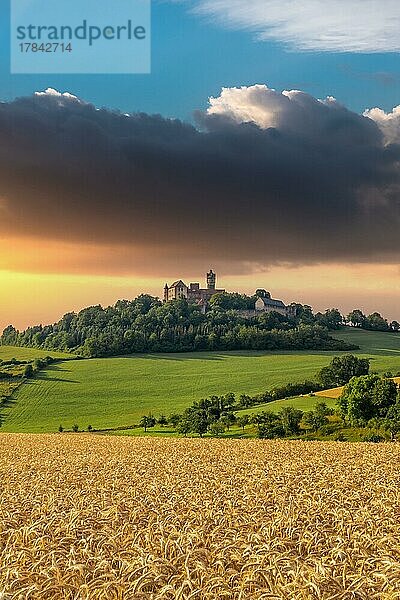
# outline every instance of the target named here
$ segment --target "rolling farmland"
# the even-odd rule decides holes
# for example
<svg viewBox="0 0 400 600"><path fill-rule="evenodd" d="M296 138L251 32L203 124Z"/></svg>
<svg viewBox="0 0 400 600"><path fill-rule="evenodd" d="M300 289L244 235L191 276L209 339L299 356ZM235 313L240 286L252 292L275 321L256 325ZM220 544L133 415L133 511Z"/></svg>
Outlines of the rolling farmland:
<svg viewBox="0 0 400 600"><path fill-rule="evenodd" d="M142 415L151 412L157 415L181 411L195 400L215 394L223 394L229 392L255 394L280 384L312 378L321 367L329 363L335 353L321 352L306 352L252 353L241 352L160 354L80 361L74 360L59 363L40 373L38 377L24 384L2 411L4 421L2 431L19 432L55 432L60 424L69 429L75 423L85 429L89 424L96 428L124 427L137 423ZM400 371L400 335L385 333L374 333L349 329L339 333L339 337L357 343L361 346L360 355L371 357L371 370L383 373L388 370ZM312 408L316 399L303 397L297 401L280 401L275 408L271 403L267 408L279 410L283 402L295 403L300 402L302 409ZM38 351L23 348L12 350L14 356L20 349L22 354ZM6 347L0 347L2 351L11 351Z"/></svg>

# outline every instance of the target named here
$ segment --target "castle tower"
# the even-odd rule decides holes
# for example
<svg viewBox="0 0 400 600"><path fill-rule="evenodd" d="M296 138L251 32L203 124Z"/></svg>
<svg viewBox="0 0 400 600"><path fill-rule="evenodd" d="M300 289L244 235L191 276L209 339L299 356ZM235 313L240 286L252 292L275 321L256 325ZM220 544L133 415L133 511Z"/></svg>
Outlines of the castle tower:
<svg viewBox="0 0 400 600"><path fill-rule="evenodd" d="M211 290L215 290L216 288L216 275L211 269L209 273L207 273L207 289Z"/></svg>
<svg viewBox="0 0 400 600"><path fill-rule="evenodd" d="M167 283L166 282L164 289L164 302L167 302L168 300L168 296L169 288Z"/></svg>

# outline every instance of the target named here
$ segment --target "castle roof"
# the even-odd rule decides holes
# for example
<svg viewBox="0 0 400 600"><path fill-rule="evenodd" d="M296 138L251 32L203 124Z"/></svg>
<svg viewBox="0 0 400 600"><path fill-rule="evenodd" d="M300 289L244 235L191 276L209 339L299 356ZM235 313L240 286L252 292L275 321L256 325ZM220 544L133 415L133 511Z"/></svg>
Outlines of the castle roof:
<svg viewBox="0 0 400 600"><path fill-rule="evenodd" d="M262 300L265 306L274 307L285 308L285 304L280 300L276 300L271 298L265 297L261 297L258 299Z"/></svg>
<svg viewBox="0 0 400 600"><path fill-rule="evenodd" d="M182 280L178 280L171 284L170 288L172 288L177 287L182 285L186 287L187 287Z"/></svg>

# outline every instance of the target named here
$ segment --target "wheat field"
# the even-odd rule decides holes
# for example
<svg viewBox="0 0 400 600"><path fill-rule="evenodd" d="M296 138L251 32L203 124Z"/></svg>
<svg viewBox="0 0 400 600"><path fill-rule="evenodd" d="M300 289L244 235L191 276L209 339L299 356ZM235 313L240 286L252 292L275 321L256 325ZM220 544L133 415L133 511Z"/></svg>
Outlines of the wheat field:
<svg viewBox="0 0 400 600"><path fill-rule="evenodd" d="M400 445L250 440L123 438L82 435L42 435L1 434L0 441L0 596L1 600L96 599L124 600L255 599L275 600L346 599L384 600L400 598Z"/></svg>

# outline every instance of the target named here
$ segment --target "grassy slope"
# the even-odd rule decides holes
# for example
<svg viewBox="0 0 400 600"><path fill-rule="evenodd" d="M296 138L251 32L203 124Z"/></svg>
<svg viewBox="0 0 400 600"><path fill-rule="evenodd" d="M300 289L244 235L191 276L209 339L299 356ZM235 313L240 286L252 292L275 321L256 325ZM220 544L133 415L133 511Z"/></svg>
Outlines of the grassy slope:
<svg viewBox="0 0 400 600"><path fill-rule="evenodd" d="M0 346L0 362L9 360L13 358L23 361L27 360L28 361L33 360L36 358L42 358L50 355L56 358L63 359L71 357L72 355L58 352L51 352L28 348L24 348L7 346ZM18 388L21 382L18 380L0 380L0 399L4 396L8 396L17 388ZM18 375L22 374L24 367L22 366L16 366L15 368L7 367L0 368L0 370L6 370L6 369L14 375Z"/></svg>
<svg viewBox="0 0 400 600"><path fill-rule="evenodd" d="M250 409L246 409L238 412L238 416L245 414L256 414L266 410L274 412L279 412L283 407L292 406L303 411L311 411L318 402L325 402L330 407L335 408L336 404L336 400L331 398L323 398L315 396L313 397L307 395L301 397L278 400L267 404L257 406Z"/></svg>
<svg viewBox="0 0 400 600"><path fill-rule="evenodd" d="M75 422L85 428L89 423L98 428L122 426L137 423L141 416L151 411L155 414L177 412L201 397L229 392L254 394L286 382L312 378L318 369L327 364L335 353L314 352L258 353L235 352L231 353L202 353L153 355L82 361L70 361L56 365L32 381L23 386L3 412L5 420L2 431L55 431L60 423L69 429ZM350 330L341 332L339 336L348 340L354 340L362 346L360 353L372 357L371 366L375 371L400 370L400 337L393 334L380 334ZM288 404L296 404L303 409L311 408L317 399L304 397ZM284 402L269 404L268 408L278 410Z"/></svg>
<svg viewBox="0 0 400 600"><path fill-rule="evenodd" d="M9 360L15 358L18 360L32 360L36 358L42 358L47 356L51 356L55 358L66 359L71 358L71 354L53 351L22 347L6 346L0 346L0 361L5 360Z"/></svg>

